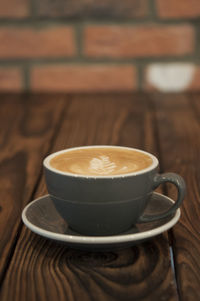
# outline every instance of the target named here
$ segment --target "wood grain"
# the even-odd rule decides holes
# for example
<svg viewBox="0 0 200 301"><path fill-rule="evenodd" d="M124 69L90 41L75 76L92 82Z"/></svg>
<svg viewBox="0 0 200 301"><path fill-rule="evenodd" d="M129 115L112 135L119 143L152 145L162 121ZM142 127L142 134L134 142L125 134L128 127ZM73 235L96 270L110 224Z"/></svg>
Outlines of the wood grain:
<svg viewBox="0 0 200 301"><path fill-rule="evenodd" d="M157 118L160 146L162 157L162 168L166 171L172 171L182 175L186 182L187 186L187 194L185 199L181 208L182 215L179 223L172 229L172 238L175 261L176 274L178 285L180 300L191 301L195 300L200 300L200 264L199 260L200 256L200 225L199 221L200 217L200 167L199 163L200 145L200 97L189 95L170 95L168 96L162 96L162 102L159 96L154 98ZM172 198L176 198L176 191L175 187L170 185L168 188L168 193Z"/></svg>
<svg viewBox="0 0 200 301"><path fill-rule="evenodd" d="M0 296L1 301L13 300L18 301L53 300L93 300L97 301L132 300L178 300L174 284L169 254L168 236L162 235L147 242L121 251L96 253L73 250L46 240L30 232L24 226L20 236L3 284ZM148 104L148 100L138 96L114 96L82 96L74 98L64 117L60 130L51 152L71 146L97 144L124 145L142 148L156 153L154 135L154 113ZM43 177L34 197L46 194Z"/></svg>
<svg viewBox="0 0 200 301"><path fill-rule="evenodd" d="M47 103L45 97L39 96L31 97L25 96L1 96L0 107L0 178L1 187L0 192L0 204L1 208L0 215L0 235L1 239L0 248L0 279L3 277L6 267L9 263L10 257L17 238L19 227L21 223L21 212L26 203L30 200L39 176L40 177L42 160L46 154L51 144L54 137L54 128L58 127L62 113L64 103L62 99L57 99L55 108L55 99L48 99Z"/></svg>

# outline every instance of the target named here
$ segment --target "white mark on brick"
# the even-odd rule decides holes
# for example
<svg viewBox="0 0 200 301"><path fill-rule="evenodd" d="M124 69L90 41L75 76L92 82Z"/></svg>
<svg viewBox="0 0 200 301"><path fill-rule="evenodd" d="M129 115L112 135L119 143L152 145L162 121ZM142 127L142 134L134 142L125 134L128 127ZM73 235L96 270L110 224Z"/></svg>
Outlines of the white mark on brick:
<svg viewBox="0 0 200 301"><path fill-rule="evenodd" d="M148 67L147 72L147 82L158 90L164 92L180 92L186 90L189 86L193 79L195 71L195 67L194 64L186 63L172 63L168 64L152 64Z"/></svg>

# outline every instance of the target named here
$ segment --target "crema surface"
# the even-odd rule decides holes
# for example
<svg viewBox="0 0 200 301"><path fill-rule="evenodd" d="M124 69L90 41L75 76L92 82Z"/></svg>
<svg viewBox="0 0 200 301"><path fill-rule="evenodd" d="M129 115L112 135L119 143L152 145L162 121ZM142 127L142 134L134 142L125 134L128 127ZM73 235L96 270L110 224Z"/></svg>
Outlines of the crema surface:
<svg viewBox="0 0 200 301"><path fill-rule="evenodd" d="M58 155L51 159L50 164L55 169L65 172L79 175L98 176L108 176L126 174L139 171L148 167L152 164L152 158L146 154L141 152L124 148L106 148L104 147L94 148L90 148L74 149Z"/></svg>

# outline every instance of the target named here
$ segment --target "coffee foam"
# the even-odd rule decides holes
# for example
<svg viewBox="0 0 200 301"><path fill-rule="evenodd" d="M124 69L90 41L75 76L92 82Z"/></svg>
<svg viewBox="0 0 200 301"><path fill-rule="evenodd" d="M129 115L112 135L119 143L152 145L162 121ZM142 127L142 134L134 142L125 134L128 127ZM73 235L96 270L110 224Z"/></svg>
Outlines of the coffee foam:
<svg viewBox="0 0 200 301"><path fill-rule="evenodd" d="M52 158L49 164L54 168L63 172L65 172L79 175L98 176L108 176L126 174L142 170L150 166L153 162L151 157L144 153L126 148L98 147L90 148L83 148L71 150L58 155Z"/></svg>

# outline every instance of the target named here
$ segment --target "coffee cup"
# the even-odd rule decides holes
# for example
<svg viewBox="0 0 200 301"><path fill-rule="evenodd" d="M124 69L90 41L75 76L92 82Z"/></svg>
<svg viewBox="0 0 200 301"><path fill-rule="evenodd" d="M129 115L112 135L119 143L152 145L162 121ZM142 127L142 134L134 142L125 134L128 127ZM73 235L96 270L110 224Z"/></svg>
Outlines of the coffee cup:
<svg viewBox="0 0 200 301"><path fill-rule="evenodd" d="M70 148L54 153L45 158L43 162L47 189L58 213L66 220L70 228L79 233L85 235L114 235L126 231L136 223L151 222L171 216L181 204L184 198L185 192L185 183L181 176L174 173L170 173L158 174L158 168L159 162L155 156L145 151L129 147L96 145ZM161 214L157 215L144 216L143 213L149 201L154 190L161 184L168 182L174 184L178 191L177 199L169 209Z"/></svg>

